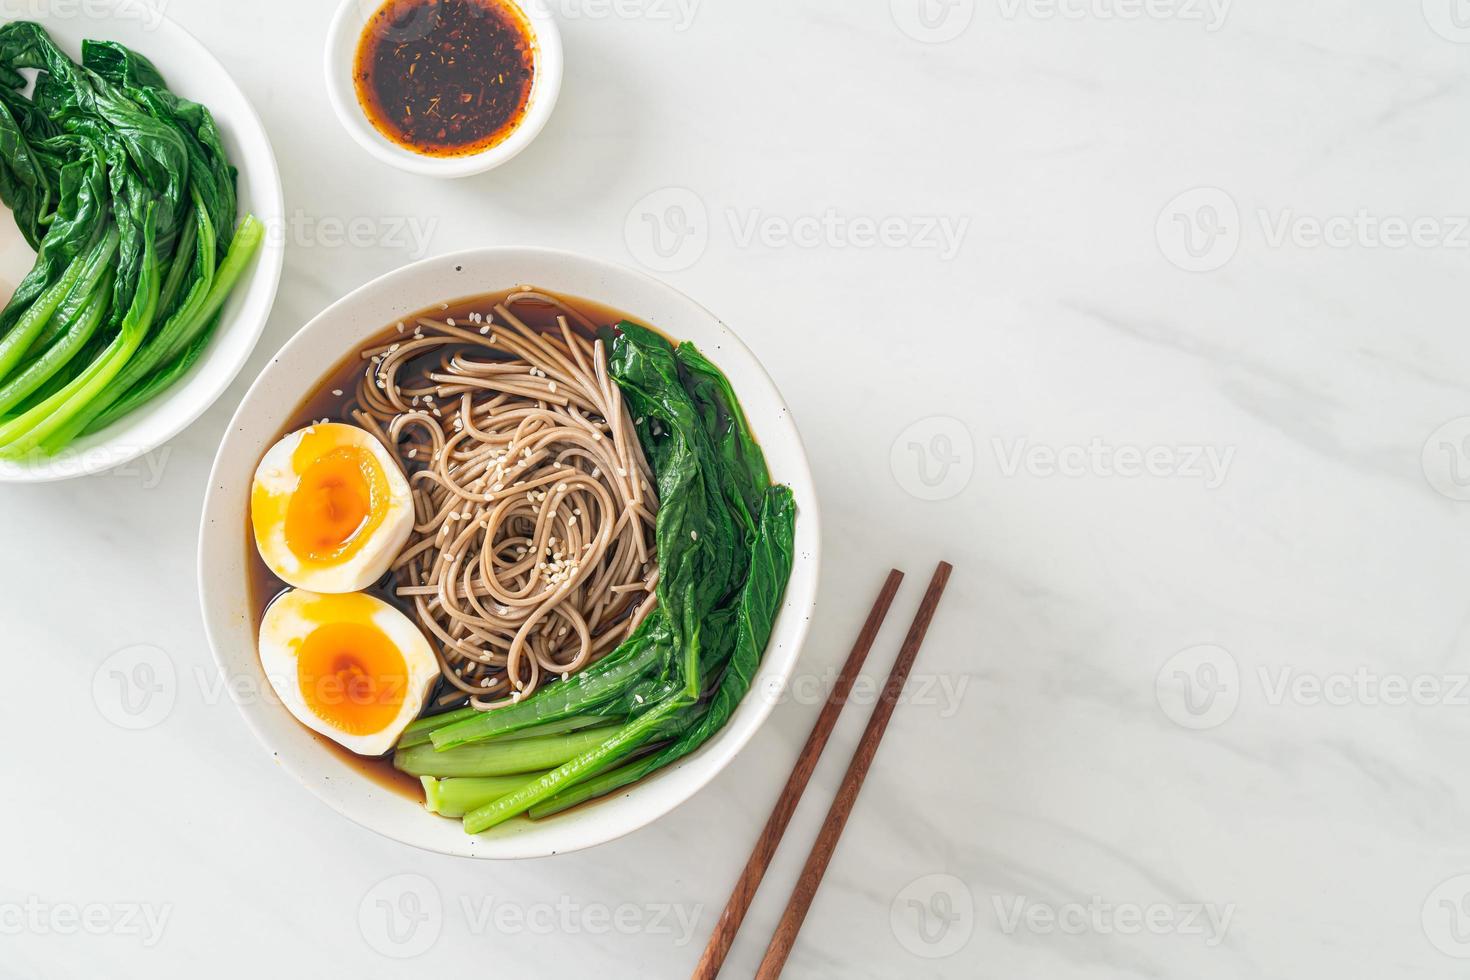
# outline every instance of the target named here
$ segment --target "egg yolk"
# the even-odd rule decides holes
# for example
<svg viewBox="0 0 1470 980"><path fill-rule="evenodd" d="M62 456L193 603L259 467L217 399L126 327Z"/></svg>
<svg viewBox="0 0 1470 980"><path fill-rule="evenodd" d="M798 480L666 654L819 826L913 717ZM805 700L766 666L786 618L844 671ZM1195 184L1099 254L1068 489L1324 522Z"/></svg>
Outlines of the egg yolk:
<svg viewBox="0 0 1470 980"><path fill-rule="evenodd" d="M325 722L347 734L364 735L378 732L392 724L399 714L407 691L407 669L402 654L383 632L370 624L353 622L336 622L320 625L303 640L298 651L297 668L299 688L310 710Z"/></svg>
<svg viewBox="0 0 1470 980"><path fill-rule="evenodd" d="M355 553L383 520L389 493L386 478L373 454L363 447L349 444L337 446L320 455L308 454L305 467L298 465L299 482L288 503L284 528L287 545L298 557L320 563L337 563ZM308 448L309 436L295 454L299 459Z"/></svg>

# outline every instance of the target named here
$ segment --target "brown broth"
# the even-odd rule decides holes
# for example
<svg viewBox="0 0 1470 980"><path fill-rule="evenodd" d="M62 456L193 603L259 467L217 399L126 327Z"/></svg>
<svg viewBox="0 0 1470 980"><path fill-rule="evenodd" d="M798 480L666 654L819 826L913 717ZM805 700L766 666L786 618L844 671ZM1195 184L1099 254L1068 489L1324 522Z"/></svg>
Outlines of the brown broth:
<svg viewBox="0 0 1470 980"><path fill-rule="evenodd" d="M272 440L271 445L290 433L322 419L352 423L351 409L356 405L354 393L365 366L359 351L395 341L400 335L396 324L401 321L410 334L417 316L442 320L449 317L468 324L470 312L489 313L512 292L535 287L519 286L514 289L462 298L404 316L345 354L316 385L314 389L295 409ZM423 792L419 779L393 768L390 755L375 758L357 755L329 738L312 732L317 741L357 772L398 795L422 802ZM244 517L243 527L250 559L247 574L247 595L253 614L253 632L258 636L265 610L288 586L271 573L257 552L248 513ZM600 327L614 325L624 320L641 321L598 302L558 293L556 297ZM521 302L515 308L516 316L532 328L548 330L556 329L556 311L550 307ZM411 620L418 622L413 607L395 594L392 572L366 591L402 610ZM437 703L431 695L430 705Z"/></svg>
<svg viewBox="0 0 1470 980"><path fill-rule="evenodd" d="M359 41L352 73L359 102L374 127L395 143L422 154L441 158L474 154L502 142L524 118L530 99L536 60L532 31L522 12L510 0L388 0L369 20Z"/></svg>

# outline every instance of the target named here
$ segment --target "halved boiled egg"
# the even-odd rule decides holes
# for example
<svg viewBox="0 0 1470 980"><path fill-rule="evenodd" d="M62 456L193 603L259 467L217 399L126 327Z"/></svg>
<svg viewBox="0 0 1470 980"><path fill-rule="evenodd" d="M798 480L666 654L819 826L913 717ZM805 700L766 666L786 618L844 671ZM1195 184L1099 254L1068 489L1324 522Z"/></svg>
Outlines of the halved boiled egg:
<svg viewBox="0 0 1470 980"><path fill-rule="evenodd" d="M255 472L251 498L252 527L259 552L271 572L292 586L325 593L353 592L371 585L387 571L411 535L414 519L412 498L406 479L382 444L364 429L341 423L319 423L288 434L268 451Z"/></svg>
<svg viewBox="0 0 1470 980"><path fill-rule="evenodd" d="M406 726L421 713L426 697L441 672L428 640L407 616L384 601L364 593L326 595L290 589L268 606L262 621L259 640L260 663L273 688L289 711L310 729L331 738L353 752L367 756L381 755L393 747Z"/></svg>

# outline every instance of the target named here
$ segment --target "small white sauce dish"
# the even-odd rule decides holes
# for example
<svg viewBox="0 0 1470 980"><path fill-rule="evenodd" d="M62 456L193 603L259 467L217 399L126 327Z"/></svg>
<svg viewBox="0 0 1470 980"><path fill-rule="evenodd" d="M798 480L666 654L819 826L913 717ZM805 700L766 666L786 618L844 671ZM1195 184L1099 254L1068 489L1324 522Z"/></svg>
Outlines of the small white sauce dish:
<svg viewBox="0 0 1470 980"><path fill-rule="evenodd" d="M429 156L400 145L378 131L360 104L353 76L358 45L371 18L383 7L386 0L343 0L328 29L323 60L327 93L337 117L352 138L373 157L409 173L442 178L462 178L487 171L508 162L533 141L548 121L558 98L563 72L563 54L559 30L548 5L538 0L498 0L519 10L530 30L534 61L534 74L525 112L519 123L503 140L482 150L457 156Z"/></svg>

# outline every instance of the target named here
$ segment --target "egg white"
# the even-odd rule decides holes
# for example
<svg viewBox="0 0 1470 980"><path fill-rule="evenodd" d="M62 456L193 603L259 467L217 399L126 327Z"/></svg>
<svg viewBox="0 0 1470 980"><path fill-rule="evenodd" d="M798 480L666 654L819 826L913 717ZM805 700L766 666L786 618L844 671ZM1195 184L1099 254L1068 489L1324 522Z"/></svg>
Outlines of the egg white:
<svg viewBox="0 0 1470 980"><path fill-rule="evenodd" d="M349 593L368 587L386 573L410 537L415 520L409 484L384 446L366 430L342 423L318 423L284 436L267 452L255 472L252 495L261 490L273 497L286 499L297 490L303 475L295 469L293 456L307 432L328 430L335 446L349 445L368 450L379 463L387 482L389 492L384 519L355 552L336 563L305 562L288 545L284 519L262 524L252 519L257 548L270 571L291 586L322 593Z"/></svg>
<svg viewBox="0 0 1470 980"><path fill-rule="evenodd" d="M267 608L260 628L259 653L261 666L282 704L306 727L332 739L358 755L379 756L392 749L407 725L420 715L428 695L439 676L439 666L427 638L407 616L381 599L365 594L360 597L373 605L368 623L384 633L403 659L407 681L404 700L391 724L377 732L359 735L342 731L313 711L299 687L297 651L308 635L326 623L313 613L313 605L325 597L305 590L287 590Z"/></svg>

